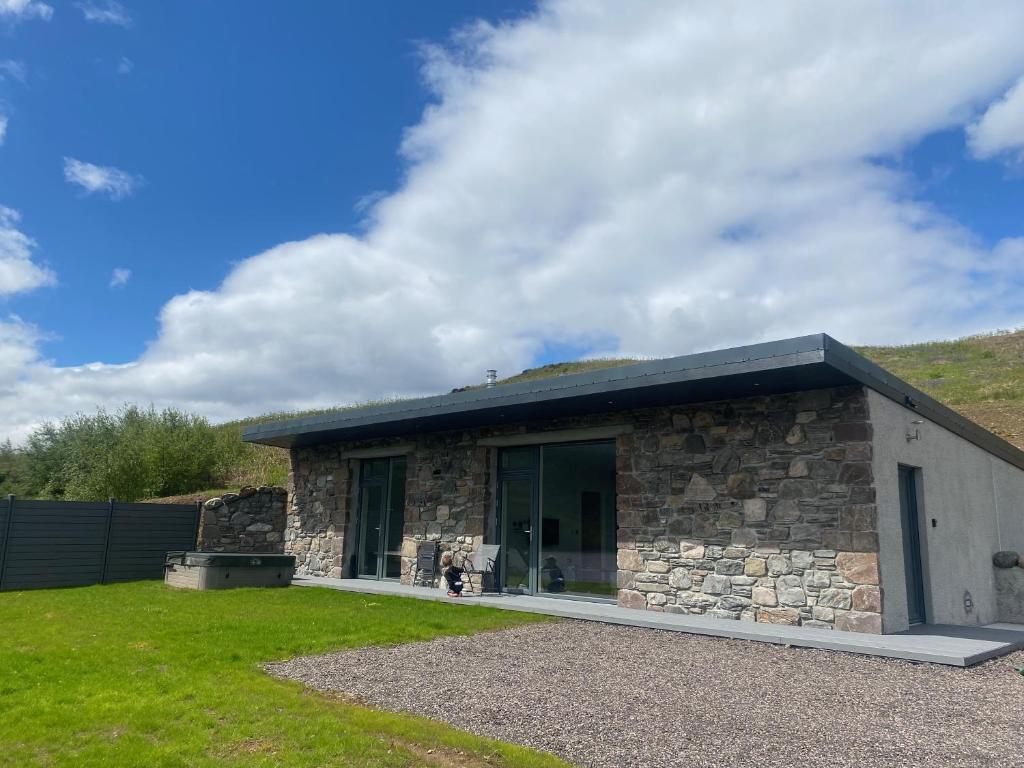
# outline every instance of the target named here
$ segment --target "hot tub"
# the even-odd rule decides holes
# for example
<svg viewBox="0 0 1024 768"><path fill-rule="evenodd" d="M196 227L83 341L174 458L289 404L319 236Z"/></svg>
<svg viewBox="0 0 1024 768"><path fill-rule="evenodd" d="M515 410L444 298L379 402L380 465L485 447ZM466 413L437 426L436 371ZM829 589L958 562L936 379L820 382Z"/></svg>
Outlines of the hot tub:
<svg viewBox="0 0 1024 768"><path fill-rule="evenodd" d="M271 554L200 552L191 551L168 552L165 564L165 582L168 586L201 590L240 587L284 587L290 584L295 569L295 559L293 555Z"/></svg>

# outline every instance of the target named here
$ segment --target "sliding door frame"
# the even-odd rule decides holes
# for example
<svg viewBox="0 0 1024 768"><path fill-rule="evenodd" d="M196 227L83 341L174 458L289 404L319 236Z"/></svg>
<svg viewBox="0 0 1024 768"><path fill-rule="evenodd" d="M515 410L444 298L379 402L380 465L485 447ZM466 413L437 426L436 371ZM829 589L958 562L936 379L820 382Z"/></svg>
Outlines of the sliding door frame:
<svg viewBox="0 0 1024 768"><path fill-rule="evenodd" d="M497 565L496 584L502 592L519 593L560 599L590 602L604 602L612 604L617 602L614 598L542 592L540 588L540 560L543 532L542 494L544 477L544 451L546 447L555 446L606 444L616 444L614 437L599 437L586 439L550 441L527 445L510 445L498 447L496 459L495 508L497 540L501 547ZM506 559L508 555L508 532L502 503L505 480L525 480L532 481L530 525L532 533L529 548L529 586L527 590L509 589L506 584ZM502 455L505 450L521 450L529 447L533 452L532 464L529 468L502 469ZM613 462L613 473L617 474L617 470ZM617 497L614 504L617 510Z"/></svg>
<svg viewBox="0 0 1024 768"><path fill-rule="evenodd" d="M389 539L391 522L392 489L396 461L407 461L405 454L360 460L358 468L358 479L355 497L357 525L356 539L355 576L360 579L398 581L400 576L387 576L387 543ZM382 507L380 511L380 524L372 534L377 536L376 565L374 574L364 573L366 538L370 533L363 504L363 493L368 486L382 486ZM388 460L388 472L381 478L374 478L368 482L364 473L369 461ZM403 530L404 528L404 498L403 500Z"/></svg>

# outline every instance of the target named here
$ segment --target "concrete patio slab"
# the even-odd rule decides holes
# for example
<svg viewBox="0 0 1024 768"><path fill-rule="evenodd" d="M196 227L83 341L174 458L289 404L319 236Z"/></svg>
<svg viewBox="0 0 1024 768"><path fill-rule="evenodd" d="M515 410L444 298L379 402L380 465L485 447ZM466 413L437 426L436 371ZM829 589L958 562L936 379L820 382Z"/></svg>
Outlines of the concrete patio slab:
<svg viewBox="0 0 1024 768"><path fill-rule="evenodd" d="M623 608L607 603L524 595L490 594L451 599L443 590L403 585L395 582L355 579L336 579L320 577L296 577L292 583L297 586L327 588L356 593L397 596L541 614L565 618L778 644L788 646L822 649L963 667L968 667L1024 647L1024 626L1005 623L973 627L934 625L918 626L905 633L878 635L721 619L697 615L663 613Z"/></svg>

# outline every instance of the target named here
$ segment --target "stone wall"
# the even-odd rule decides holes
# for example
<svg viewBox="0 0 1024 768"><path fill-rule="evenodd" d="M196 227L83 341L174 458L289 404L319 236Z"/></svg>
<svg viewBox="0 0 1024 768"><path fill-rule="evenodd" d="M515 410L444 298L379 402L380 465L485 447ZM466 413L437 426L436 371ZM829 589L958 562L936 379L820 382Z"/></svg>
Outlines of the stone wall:
<svg viewBox="0 0 1024 768"><path fill-rule="evenodd" d="M249 486L243 488L237 493L209 499L204 503L201 517L198 547L200 551L230 552L279 553L283 551L287 491L282 487L261 486L257 488Z"/></svg>
<svg viewBox="0 0 1024 768"><path fill-rule="evenodd" d="M469 552L482 540L494 541L492 468L497 449L479 446L480 437L625 424L634 430L617 438L619 603L628 607L712 615L726 618L881 632L877 520L871 463L872 431L863 388L851 387L782 396L751 398L675 408L659 408L418 436L401 443L408 458L402 581L413 581L417 543L436 539L443 551ZM296 555L300 573L338 577L352 575L355 519L349 495L360 461L342 458L342 453L387 444L370 442L301 448L292 452L292 500L285 533L285 551Z"/></svg>
<svg viewBox="0 0 1024 768"><path fill-rule="evenodd" d="M291 468L288 479L291 496L284 532L284 552L296 556L296 573L303 575L324 576L338 578L351 575L346 569L346 559L352 554L345 549L347 534L351 528L354 535L354 524L349 527L349 516L351 473L359 463L341 458L342 445L333 444L291 450Z"/></svg>
<svg viewBox="0 0 1024 768"><path fill-rule="evenodd" d="M475 444L475 437L465 432L426 436L417 442L415 452L410 456L407 486L406 518L403 547L403 583L414 583L418 575L415 570L417 544L427 540L438 540L441 553L453 552L456 565L462 565L465 554L470 552L484 540L486 514L489 508L489 450ZM473 589L479 591L479 580L473 580ZM466 591L471 591L467 582Z"/></svg>
<svg viewBox="0 0 1024 768"><path fill-rule="evenodd" d="M872 431L862 388L851 388L721 402L651 412L618 442L619 601L622 606L683 613L704 613L716 617L872 632L881 632L881 591L879 585L877 519L870 461Z"/></svg>

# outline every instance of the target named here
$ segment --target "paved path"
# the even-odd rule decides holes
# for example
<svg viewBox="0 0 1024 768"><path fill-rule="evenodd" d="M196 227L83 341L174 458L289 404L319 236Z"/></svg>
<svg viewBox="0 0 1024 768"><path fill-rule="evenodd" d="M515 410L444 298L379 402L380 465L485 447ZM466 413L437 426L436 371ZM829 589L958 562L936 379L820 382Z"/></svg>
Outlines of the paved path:
<svg viewBox="0 0 1024 768"><path fill-rule="evenodd" d="M383 594L478 605L605 623L756 641L782 645L831 650L965 667L1024 648L1024 625L1001 624L984 627L959 627L943 625L929 625L901 634L879 635L727 620L695 615L661 613L622 608L613 604L552 598L515 595L489 595L451 599L442 590L408 586L386 581L297 577L294 584L374 594Z"/></svg>

